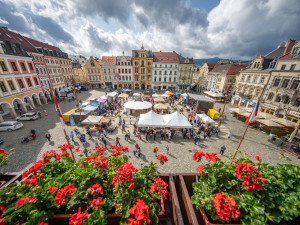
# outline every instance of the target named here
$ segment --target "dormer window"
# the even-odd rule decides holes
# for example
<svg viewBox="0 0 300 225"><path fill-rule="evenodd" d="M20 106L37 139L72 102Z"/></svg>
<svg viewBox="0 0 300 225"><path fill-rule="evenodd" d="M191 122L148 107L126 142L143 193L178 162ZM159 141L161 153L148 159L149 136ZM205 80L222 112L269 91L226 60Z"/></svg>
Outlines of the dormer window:
<svg viewBox="0 0 300 225"><path fill-rule="evenodd" d="M292 52L292 54L296 54L295 55L300 53L300 48L299 47L295 47Z"/></svg>

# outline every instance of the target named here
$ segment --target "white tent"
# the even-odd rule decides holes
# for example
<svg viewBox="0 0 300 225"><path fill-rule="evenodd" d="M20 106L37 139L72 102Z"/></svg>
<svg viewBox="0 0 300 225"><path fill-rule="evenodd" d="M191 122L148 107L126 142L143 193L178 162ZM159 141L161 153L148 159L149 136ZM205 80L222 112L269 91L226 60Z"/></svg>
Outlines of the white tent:
<svg viewBox="0 0 300 225"><path fill-rule="evenodd" d="M215 124L215 121L210 118L210 117L205 114L197 114L197 118L198 116L201 120L207 124L211 123L209 124Z"/></svg>
<svg viewBox="0 0 300 225"><path fill-rule="evenodd" d="M180 97L186 98L188 95L186 93L184 93L180 95L182 96Z"/></svg>
<svg viewBox="0 0 300 225"><path fill-rule="evenodd" d="M134 93L133 96L140 96L142 94L138 93Z"/></svg>
<svg viewBox="0 0 300 225"><path fill-rule="evenodd" d="M89 105L91 103L89 102L85 102L81 104L81 108L83 108Z"/></svg>
<svg viewBox="0 0 300 225"><path fill-rule="evenodd" d="M153 96L151 97L156 98L160 96L160 95L156 93L151 95Z"/></svg>
<svg viewBox="0 0 300 225"><path fill-rule="evenodd" d="M152 104L150 102L146 101L139 101L135 100L137 101L129 101L124 104L124 107L125 109L140 110L148 109L152 107Z"/></svg>
<svg viewBox="0 0 300 225"><path fill-rule="evenodd" d="M96 111L98 107L89 105L83 108L84 109L84 113L88 113Z"/></svg>
<svg viewBox="0 0 300 225"><path fill-rule="evenodd" d="M106 94L111 97L114 97L119 94L116 92L109 92L111 93Z"/></svg>
<svg viewBox="0 0 300 225"><path fill-rule="evenodd" d="M109 98L105 95L104 95L99 98L106 100Z"/></svg>
<svg viewBox="0 0 300 225"><path fill-rule="evenodd" d="M164 121L162 116L158 114L151 110L151 111L145 114L141 114L138 122L138 126L141 127L164 127Z"/></svg>
<svg viewBox="0 0 300 225"><path fill-rule="evenodd" d="M165 127L182 128L192 128L192 125L191 125L186 117L178 112L177 110L176 112L175 112L171 114L166 115L162 115L165 123Z"/></svg>
<svg viewBox="0 0 300 225"><path fill-rule="evenodd" d="M100 123L100 120L104 117L102 116L88 116L84 121L83 119L82 124L96 124Z"/></svg>
<svg viewBox="0 0 300 225"><path fill-rule="evenodd" d="M162 94L161 97L170 97L170 96L166 94Z"/></svg>

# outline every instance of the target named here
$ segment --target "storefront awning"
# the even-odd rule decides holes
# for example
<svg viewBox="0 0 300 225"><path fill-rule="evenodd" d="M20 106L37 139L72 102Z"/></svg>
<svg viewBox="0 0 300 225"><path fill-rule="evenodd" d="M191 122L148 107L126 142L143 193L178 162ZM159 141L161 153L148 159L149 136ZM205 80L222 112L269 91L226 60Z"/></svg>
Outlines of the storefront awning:
<svg viewBox="0 0 300 225"><path fill-rule="evenodd" d="M237 101L240 101L240 98L236 98Z"/></svg>
<svg viewBox="0 0 300 225"><path fill-rule="evenodd" d="M247 103L249 101L247 100L243 100L244 103Z"/></svg>

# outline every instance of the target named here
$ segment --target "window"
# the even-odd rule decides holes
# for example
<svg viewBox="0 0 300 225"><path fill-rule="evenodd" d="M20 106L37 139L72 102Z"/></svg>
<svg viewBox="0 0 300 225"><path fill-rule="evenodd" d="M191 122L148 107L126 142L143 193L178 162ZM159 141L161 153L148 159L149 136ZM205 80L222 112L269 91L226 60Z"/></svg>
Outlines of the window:
<svg viewBox="0 0 300 225"><path fill-rule="evenodd" d="M264 83L265 79L264 75L262 78L261 76L260 83Z"/></svg>
<svg viewBox="0 0 300 225"><path fill-rule="evenodd" d="M26 68L24 63L22 61L20 64L23 71L26 71Z"/></svg>
<svg viewBox="0 0 300 225"><path fill-rule="evenodd" d="M20 87L22 90L24 87L24 85L21 79L19 79L17 80Z"/></svg>
<svg viewBox="0 0 300 225"><path fill-rule="evenodd" d="M38 81L36 77L33 78L35 85L39 85Z"/></svg>
<svg viewBox="0 0 300 225"><path fill-rule="evenodd" d="M282 65L280 70L285 70L286 66L287 65Z"/></svg>
<svg viewBox="0 0 300 225"><path fill-rule="evenodd" d="M283 102L283 104L289 104L290 103L290 99L289 96L286 96Z"/></svg>
<svg viewBox="0 0 300 225"><path fill-rule="evenodd" d="M298 88L300 81L300 80L294 80L294 82L292 84L291 89L298 89Z"/></svg>
<svg viewBox="0 0 300 225"><path fill-rule="evenodd" d="M12 81L10 80L7 81L9 86L12 91L16 90L14 85Z"/></svg>
<svg viewBox="0 0 300 225"><path fill-rule="evenodd" d="M7 92L7 90L3 81L0 81L0 87L2 91L3 92Z"/></svg>
<svg viewBox="0 0 300 225"><path fill-rule="evenodd" d="M174 71L174 75L178 74L176 73L178 72Z"/></svg>
<svg viewBox="0 0 300 225"><path fill-rule="evenodd" d="M296 66L296 64L292 64L290 68L290 70L294 71Z"/></svg>
<svg viewBox="0 0 300 225"><path fill-rule="evenodd" d="M298 107L300 106L300 98L297 98L294 103L293 106Z"/></svg>
<svg viewBox="0 0 300 225"><path fill-rule="evenodd" d="M287 88L288 85L290 81L290 79L284 79L284 80L281 86L283 88Z"/></svg>
<svg viewBox="0 0 300 225"><path fill-rule="evenodd" d="M0 61L0 65L3 71L8 71L4 62L2 61Z"/></svg>
<svg viewBox="0 0 300 225"><path fill-rule="evenodd" d="M270 93L268 96L267 100L271 100L270 101L273 99L274 95L274 93Z"/></svg>
<svg viewBox="0 0 300 225"><path fill-rule="evenodd" d="M247 77L247 82L250 82L251 76L249 74Z"/></svg>
<svg viewBox="0 0 300 225"><path fill-rule="evenodd" d="M298 54L300 52L300 48L298 47L297 47L293 49L292 54Z"/></svg>
<svg viewBox="0 0 300 225"><path fill-rule="evenodd" d="M281 102L281 95L277 95L275 99L275 102Z"/></svg>
<svg viewBox="0 0 300 225"><path fill-rule="evenodd" d="M256 89L255 94L256 98L260 93L260 89Z"/></svg>
<svg viewBox="0 0 300 225"><path fill-rule="evenodd" d="M274 87L278 87L281 79L277 78L278 79L275 79L273 86Z"/></svg>
<svg viewBox="0 0 300 225"><path fill-rule="evenodd" d="M164 71L164 75L167 75L167 71Z"/></svg>
<svg viewBox="0 0 300 225"><path fill-rule="evenodd" d="M155 76L154 81L155 83L157 78Z"/></svg>
<svg viewBox="0 0 300 225"><path fill-rule="evenodd" d="M245 79L245 75L243 75L242 74L241 81L244 81Z"/></svg>
<svg viewBox="0 0 300 225"><path fill-rule="evenodd" d="M11 62L11 65L14 71L18 71L18 70L16 66L15 62Z"/></svg>
<svg viewBox="0 0 300 225"><path fill-rule="evenodd" d="M129 68L128 73L131 73L131 69L130 70Z"/></svg>
<svg viewBox="0 0 300 225"><path fill-rule="evenodd" d="M30 78L26 78L26 81L29 87L32 87L32 84Z"/></svg>

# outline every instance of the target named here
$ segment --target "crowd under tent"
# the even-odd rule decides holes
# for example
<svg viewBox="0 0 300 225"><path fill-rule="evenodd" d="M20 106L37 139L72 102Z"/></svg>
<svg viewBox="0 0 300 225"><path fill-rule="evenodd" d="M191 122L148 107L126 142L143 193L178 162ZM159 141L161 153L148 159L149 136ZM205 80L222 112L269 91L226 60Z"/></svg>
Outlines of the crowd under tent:
<svg viewBox="0 0 300 225"><path fill-rule="evenodd" d="M149 111L152 107L152 104L150 102L146 101L139 100L135 100L133 101L129 101L124 104L124 107L125 111L131 115L133 115L137 116L143 113L145 113Z"/></svg>
<svg viewBox="0 0 300 225"><path fill-rule="evenodd" d="M171 114L166 115L162 115L164 120L165 124L166 127L179 128L192 128L192 125L191 125L186 117L178 112L177 110L176 112L175 112Z"/></svg>
<svg viewBox="0 0 300 225"><path fill-rule="evenodd" d="M82 121L83 126L84 125L87 125L100 124L100 120L104 117L102 116L88 116L87 118Z"/></svg>
<svg viewBox="0 0 300 225"><path fill-rule="evenodd" d="M162 115L160 115L151 110L147 113L143 114L141 114L138 122L138 126L141 127L164 127L165 124Z"/></svg>
<svg viewBox="0 0 300 225"><path fill-rule="evenodd" d="M215 123L215 121L205 114L197 114L197 117L201 120L206 124L209 124L214 125Z"/></svg>
<svg viewBox="0 0 300 225"><path fill-rule="evenodd" d="M214 105L215 101L201 95L193 94L188 93L189 99L189 104L190 102L193 103L193 101L196 106L196 112L205 111L203 112L208 113L208 110L214 108Z"/></svg>

